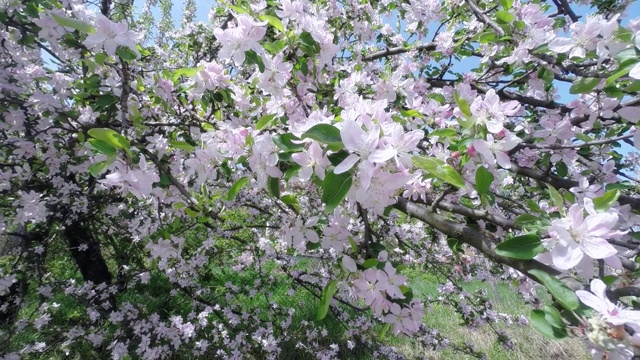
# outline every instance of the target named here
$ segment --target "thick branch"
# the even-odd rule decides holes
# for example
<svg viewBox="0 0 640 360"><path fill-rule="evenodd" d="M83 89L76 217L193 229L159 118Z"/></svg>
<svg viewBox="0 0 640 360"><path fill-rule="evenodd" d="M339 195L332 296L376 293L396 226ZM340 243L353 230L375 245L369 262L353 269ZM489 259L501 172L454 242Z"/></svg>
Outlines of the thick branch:
<svg viewBox="0 0 640 360"><path fill-rule="evenodd" d="M463 205L455 204L442 200L436 203L430 199L428 197L425 202L428 205L433 205L434 203L436 208L472 218L483 220L507 229L516 228L520 227L513 221L509 219L491 214L484 210L478 210L472 209Z"/></svg>
<svg viewBox="0 0 640 360"><path fill-rule="evenodd" d="M534 260L520 260L501 256L496 253L496 246L499 244L493 239L482 233L462 224L454 222L434 213L428 208L414 203L402 198L398 198L394 208L408 215L424 222L439 231L447 235L455 238L477 249L495 262L509 266L519 271L528 276L528 271L534 269L538 269L555 276L560 275L560 272L544 264ZM538 280L532 277L533 280Z"/></svg>

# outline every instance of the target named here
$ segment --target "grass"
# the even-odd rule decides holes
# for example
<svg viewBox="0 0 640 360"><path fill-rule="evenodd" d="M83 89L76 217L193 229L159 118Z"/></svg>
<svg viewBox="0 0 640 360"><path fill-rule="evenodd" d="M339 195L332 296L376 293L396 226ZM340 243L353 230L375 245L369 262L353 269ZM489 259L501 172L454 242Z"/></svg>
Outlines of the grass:
<svg viewBox="0 0 640 360"><path fill-rule="evenodd" d="M433 304L431 311L425 311L424 323L428 326L440 330L441 334L455 343L463 343L468 342L474 345L475 349L486 354L487 358L492 360L541 359L551 359L555 360L570 359L591 359L586 347L582 341L573 338L556 341L546 339L530 326L495 324L496 329L505 331L510 338L514 340L515 350L507 350L498 343L496 335L488 325L474 328L459 325L460 319L454 310L441 304ZM513 315L523 314L528 315L532 308L523 302L517 293L506 284L494 285L477 281L461 285L466 291L471 292L481 288L488 290L488 296L497 312ZM390 343L397 348L409 359L472 359L474 358L448 348L436 351L427 349L406 338L396 337L390 339ZM421 273L411 273L410 280L413 289L417 296L421 298L428 296L436 297L438 293L436 279L429 275Z"/></svg>
<svg viewBox="0 0 640 360"><path fill-rule="evenodd" d="M530 326L495 324L496 329L505 331L515 344L515 350L507 350L498 343L496 335L488 325L473 328L459 325L462 321L454 309L441 303L433 303L431 309L425 310L424 323L429 327L437 330L454 344L471 343L476 350L484 353L489 360L538 359L591 359L581 340L571 339L556 341L546 339ZM259 294L252 296L239 295L234 302L247 312L252 312L259 308L265 315L269 313L268 309L275 303L282 307L296 309L291 325L286 332L303 335L308 328L304 323L314 323L325 328L329 335L322 340L322 347L339 344L341 359L367 360L375 358L369 349L357 346L352 350L347 349L343 327L331 314L319 322L315 319L318 307L318 299L303 289L297 289L293 294L289 292L291 288L289 281L278 281L276 286L272 287L268 298ZM161 277L152 277L150 286L145 287L145 291L136 291L135 287L122 294L120 301L129 301L135 304L144 304L147 309L158 312L164 318L174 315L186 315L190 310L190 302L180 294L167 298L166 294L172 290L172 285ZM514 315L529 314L532 308L523 302L515 291L506 284L495 285L478 281L474 281L462 285L467 292L471 293L478 289L486 289L496 312ZM384 345L393 347L407 359L474 359L449 347L435 351L426 347L417 340L402 336L387 335L381 340ZM61 305L60 310L53 312L52 324L57 324L54 328L63 329L73 324L75 317L84 317L84 305L62 294L58 294L53 300ZM239 286L246 286L254 283L259 278L256 271L225 271L213 265L211 275L211 286L216 285L223 294L227 281ZM438 281L435 276L418 271L406 270L415 298L438 297ZM300 338L295 336L289 341L279 343L282 351L278 359L295 360L317 359L314 354L305 352L296 346ZM49 264L52 270L62 277L73 278L78 276L77 270L69 266L61 266L62 261ZM14 341L28 343L54 334L28 331L15 336ZM33 301L22 309L22 317L27 317L34 312L37 302ZM52 349L42 359L65 358L60 352ZM92 354L91 346L83 346L82 354ZM283 275L266 268L267 272L278 278ZM31 290L30 299L38 298ZM178 356L173 359L183 358Z"/></svg>

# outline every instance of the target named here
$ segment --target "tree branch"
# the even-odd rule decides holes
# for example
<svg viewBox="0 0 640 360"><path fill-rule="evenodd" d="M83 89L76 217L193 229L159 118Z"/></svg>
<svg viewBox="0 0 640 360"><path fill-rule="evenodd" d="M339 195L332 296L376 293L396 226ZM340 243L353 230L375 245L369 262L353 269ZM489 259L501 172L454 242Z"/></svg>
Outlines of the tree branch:
<svg viewBox="0 0 640 360"><path fill-rule="evenodd" d="M429 43L423 44L413 47L398 47L388 48L384 50L378 51L364 57L362 61L373 61L382 58L412 51L417 51L421 50L432 51L436 49L436 44L433 42Z"/></svg>
<svg viewBox="0 0 640 360"><path fill-rule="evenodd" d="M538 283L538 280L528 274L529 270L536 269L544 271L552 276L556 276L562 274L557 270L536 260L520 260L506 257L496 254L496 247L498 244L495 240L482 233L462 224L454 222L434 213L427 207L418 205L403 198L398 198L394 207L398 210L429 225L439 231L447 235L455 238L473 247L495 262L509 266L517 270L530 277Z"/></svg>

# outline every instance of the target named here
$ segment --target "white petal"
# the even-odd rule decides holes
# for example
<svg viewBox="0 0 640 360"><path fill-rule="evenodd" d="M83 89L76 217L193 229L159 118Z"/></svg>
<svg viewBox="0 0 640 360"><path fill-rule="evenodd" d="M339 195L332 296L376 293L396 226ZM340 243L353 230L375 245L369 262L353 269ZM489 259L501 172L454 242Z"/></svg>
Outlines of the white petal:
<svg viewBox="0 0 640 360"><path fill-rule="evenodd" d="M629 75L631 77L635 79L640 79L640 63L638 63L630 70Z"/></svg>
<svg viewBox="0 0 640 360"><path fill-rule="evenodd" d="M375 150L369 155L368 160L372 162L379 163L383 162L390 159L397 154L397 150L393 148L389 147L385 149L377 149Z"/></svg>
<svg viewBox="0 0 640 360"><path fill-rule="evenodd" d="M627 107L620 109L617 111L620 116L624 119L632 123L636 124L640 119L640 107Z"/></svg>
<svg viewBox="0 0 640 360"><path fill-rule="evenodd" d="M575 292L581 302L600 313L601 314L607 314L608 312L607 306L605 302L601 299L597 297L589 292L583 290L579 290Z"/></svg>
<svg viewBox="0 0 640 360"><path fill-rule="evenodd" d="M552 257L554 266L558 268L563 270L567 270L572 268L578 264L584 255L582 251L579 247L563 246L557 245L551 252Z"/></svg>
<svg viewBox="0 0 640 360"><path fill-rule="evenodd" d="M582 250L586 255L594 259L603 259L614 255L619 252L610 244L605 240L601 238L590 238L586 239L579 244Z"/></svg>
<svg viewBox="0 0 640 360"><path fill-rule="evenodd" d="M360 159L358 155L354 154L351 154L346 158L334 169L334 173L336 174L340 174L345 172L351 169L356 162Z"/></svg>
<svg viewBox="0 0 640 360"><path fill-rule="evenodd" d="M348 256L343 256L342 259L342 263L345 268L349 271L352 272L356 272L357 270L356 262L350 257Z"/></svg>

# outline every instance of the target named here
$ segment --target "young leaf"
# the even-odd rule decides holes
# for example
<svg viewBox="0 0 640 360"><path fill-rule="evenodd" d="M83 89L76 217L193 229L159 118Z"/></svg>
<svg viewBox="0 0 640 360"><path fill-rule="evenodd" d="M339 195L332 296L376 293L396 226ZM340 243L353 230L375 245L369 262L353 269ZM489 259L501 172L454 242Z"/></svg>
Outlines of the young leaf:
<svg viewBox="0 0 640 360"><path fill-rule="evenodd" d="M98 152L107 156L115 156L117 152L117 149L108 143L102 140L96 139L89 139L88 141L91 146Z"/></svg>
<svg viewBox="0 0 640 360"><path fill-rule="evenodd" d="M377 259L372 258L365 260L365 262L361 265L366 269L368 269L377 266L379 262Z"/></svg>
<svg viewBox="0 0 640 360"><path fill-rule="evenodd" d="M269 114L261 117L256 124L256 130L261 130L268 126L267 125L271 124L274 119L276 118L276 114Z"/></svg>
<svg viewBox="0 0 640 360"><path fill-rule="evenodd" d="M609 209L618 199L620 195L620 191L616 189L610 190L601 196L593 199L594 206L597 211L605 211Z"/></svg>
<svg viewBox="0 0 640 360"><path fill-rule="evenodd" d="M564 200L562 196L553 186L549 185L547 185L550 195L551 198L554 204L559 210L562 214L564 211Z"/></svg>
<svg viewBox="0 0 640 360"><path fill-rule="evenodd" d="M95 139L101 140L117 149L130 149L130 143L126 138L115 131L111 129L107 128L93 128L88 130L88 135Z"/></svg>
<svg viewBox="0 0 640 360"><path fill-rule="evenodd" d="M270 194L274 197L276 198L280 198L280 185L279 180L280 179L269 176L267 180L267 189L269 193Z"/></svg>
<svg viewBox="0 0 640 360"><path fill-rule="evenodd" d="M267 21L271 26L275 28L281 32L284 32L284 27L281 21L277 17L269 15L261 15L260 14L259 19L263 21Z"/></svg>
<svg viewBox="0 0 640 360"><path fill-rule="evenodd" d="M555 327L550 324L546 318L545 312L541 310L533 310L530 317L531 323L533 327L537 330L544 336L550 339L555 340L561 339L567 336L566 328L564 331Z"/></svg>
<svg viewBox="0 0 640 360"><path fill-rule="evenodd" d="M413 164L417 167L428 172L434 176L459 188L463 188L465 185L464 181L460 174L451 166L441 161L434 158L429 158L421 156L412 156Z"/></svg>
<svg viewBox="0 0 640 360"><path fill-rule="evenodd" d="M249 181L247 177L243 177L234 182L234 183L230 188L227 194L226 199L226 200L230 201L234 199L238 193Z"/></svg>
<svg viewBox="0 0 640 360"><path fill-rule="evenodd" d="M591 91L600 83L601 79L599 78L580 78L575 81L569 90L570 94L583 94L588 93Z"/></svg>
<svg viewBox="0 0 640 360"><path fill-rule="evenodd" d="M476 183L476 189L479 194L483 194L487 193L491 185L494 180L494 175L483 166L480 166L476 171L475 179Z"/></svg>
<svg viewBox="0 0 640 360"><path fill-rule="evenodd" d="M325 203L325 212L332 212L342 201L344 199L350 188L352 183L352 177L351 173L347 172L339 174L336 174L332 171L327 171L323 184L322 202Z"/></svg>
<svg viewBox="0 0 640 360"><path fill-rule="evenodd" d="M312 127L304 133L301 137L302 139L309 138L325 144L338 146L343 147L342 140L339 129L332 125L328 124L317 124Z"/></svg>
<svg viewBox="0 0 640 360"><path fill-rule="evenodd" d="M245 62L250 65L255 63L258 67L260 72L263 73L265 70L265 66L262 57L259 55L253 50L249 50L245 52Z"/></svg>
<svg viewBox="0 0 640 360"><path fill-rule="evenodd" d="M64 27L72 28L81 32L90 34L96 32L93 26L85 23L76 19L69 18L60 16L51 12L50 15L55 22Z"/></svg>
<svg viewBox="0 0 640 360"><path fill-rule="evenodd" d="M191 152L195 151L195 147L187 142L183 141L171 140L170 139L169 144L172 146L176 148Z"/></svg>
<svg viewBox="0 0 640 360"><path fill-rule="evenodd" d="M326 316L328 312L331 302L335 293L337 289L338 280L334 279L328 283L323 292L323 295L318 309L317 316L317 321L323 320Z"/></svg>
<svg viewBox="0 0 640 360"><path fill-rule="evenodd" d="M456 104L462 113L467 117L471 117L471 112L469 103L456 92L454 92L454 100Z"/></svg>
<svg viewBox="0 0 640 360"><path fill-rule="evenodd" d="M498 244L496 248L496 254L512 258L527 260L533 258L537 255L545 250L539 237L534 234L526 234L528 235L517 236Z"/></svg>
<svg viewBox="0 0 640 360"><path fill-rule="evenodd" d="M575 310L580 304L579 300L575 293L558 280L545 272L541 270L534 269L527 272L540 280L540 281L560 304L567 309L571 310Z"/></svg>

